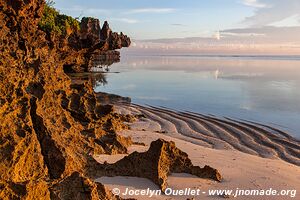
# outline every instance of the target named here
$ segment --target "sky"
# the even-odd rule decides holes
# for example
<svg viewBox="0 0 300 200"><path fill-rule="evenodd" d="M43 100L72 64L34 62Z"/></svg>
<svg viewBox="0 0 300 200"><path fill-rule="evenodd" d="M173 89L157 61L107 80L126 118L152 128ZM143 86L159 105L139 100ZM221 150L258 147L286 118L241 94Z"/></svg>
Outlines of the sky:
<svg viewBox="0 0 300 200"><path fill-rule="evenodd" d="M221 48L227 48L231 45L250 48L260 48L269 45L268 48L274 48L274 44L278 48L284 49L288 45L292 53L300 43L300 0L108 0L91 0L87 1L77 0L68 1L64 0L55 0L55 7L62 12L75 17L90 16L99 18L101 22L108 20L113 30L118 32L122 31L131 37L134 42L132 46L145 49L157 48L157 46L163 46L167 49L173 49L177 47L192 46L197 50L205 48L208 46L217 46ZM181 42L177 42L175 38L181 38Z"/></svg>

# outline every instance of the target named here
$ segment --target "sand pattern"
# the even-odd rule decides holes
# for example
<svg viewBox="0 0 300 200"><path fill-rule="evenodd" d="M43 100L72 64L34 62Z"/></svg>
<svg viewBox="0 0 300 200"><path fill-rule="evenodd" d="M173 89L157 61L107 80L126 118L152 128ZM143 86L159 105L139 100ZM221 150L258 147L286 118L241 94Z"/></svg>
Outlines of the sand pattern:
<svg viewBox="0 0 300 200"><path fill-rule="evenodd" d="M145 123L140 123L131 128L134 130L140 130L153 131L193 143L198 145L215 149L234 149L249 154L259 156L265 158L278 158L295 165L300 166L300 141L294 138L287 133L274 127L253 122L241 120L237 120L228 118L222 118L210 115L206 115L190 112L180 112L161 107L144 106L132 104L130 105L124 105L123 110L128 110L133 113L139 114L145 116L140 120Z"/></svg>

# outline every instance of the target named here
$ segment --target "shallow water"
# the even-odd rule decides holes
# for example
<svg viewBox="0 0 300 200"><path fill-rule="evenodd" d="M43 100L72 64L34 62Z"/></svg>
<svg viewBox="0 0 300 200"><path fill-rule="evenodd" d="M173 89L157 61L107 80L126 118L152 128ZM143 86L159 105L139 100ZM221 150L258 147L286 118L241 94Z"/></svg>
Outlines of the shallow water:
<svg viewBox="0 0 300 200"><path fill-rule="evenodd" d="M266 123L288 131L300 139L300 103L300 60L291 58L273 57L217 57L175 56L124 56L119 63L115 64L110 67L110 72L121 72L106 74L107 84L103 85L99 84L95 87L95 91L99 91L131 97L134 103L145 105L162 106L178 110L183 110L243 119Z"/></svg>

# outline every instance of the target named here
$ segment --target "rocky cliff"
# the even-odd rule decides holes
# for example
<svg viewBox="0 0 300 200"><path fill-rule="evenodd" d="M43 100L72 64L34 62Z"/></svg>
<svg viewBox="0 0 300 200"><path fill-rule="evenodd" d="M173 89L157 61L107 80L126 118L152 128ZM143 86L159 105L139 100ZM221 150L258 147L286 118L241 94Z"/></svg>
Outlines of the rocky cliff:
<svg viewBox="0 0 300 200"><path fill-rule="evenodd" d="M107 21L105 21L101 29L100 24L99 19L88 17L83 17L80 24L79 40L75 40L75 44L73 46L80 44L80 48L88 49L86 56L87 60L86 64L80 67L76 66L67 66L67 71L76 72L89 71L90 68L100 63L115 62L119 62L120 58L120 53L115 50L130 46L131 42L130 38L122 33L119 34L111 30ZM71 40L71 43L74 43L74 40Z"/></svg>
<svg viewBox="0 0 300 200"><path fill-rule="evenodd" d="M119 175L125 172L121 165L129 162L144 159L146 155L135 154L121 162L109 167L110 171L105 170L105 166L98 164L91 155L96 154L110 154L127 153L127 147L132 144L131 139L118 136L116 131L128 128L122 122L134 120L132 116L125 116L114 113L114 107L101 105L93 91L92 83L88 81L76 84L64 72L73 69L85 69L91 56L95 51L104 52L131 44L128 37L110 32L107 22L100 31L97 20L82 22L82 28L81 36L74 34L67 38L61 38L47 34L38 28L38 23L42 15L45 2L40 0L0 0L0 122L0 199L115 199L122 199L115 196L102 185L93 181L93 176ZM174 146L163 141L153 147L149 154L154 157L164 150L173 148L163 157L158 157L156 161L170 157L167 162L173 171L184 171L193 173L193 169L185 154L180 153ZM170 162L178 153L186 160L182 168L178 167L182 159ZM85 46L79 42L80 38L84 40L96 40ZM145 176L163 187L165 186L157 181L159 177ZM204 177L219 180L219 175L205 175ZM142 175L133 169L125 175ZM160 169L154 168L151 174ZM158 174L168 174L168 171ZM213 170L212 174L218 172Z"/></svg>
<svg viewBox="0 0 300 200"><path fill-rule="evenodd" d="M95 46L100 49L106 51L111 50L120 49L123 47L129 47L131 43L131 42L130 38L122 33L122 32L119 34L111 30L107 21L105 21L101 29L100 27L100 23L99 19L97 19L89 17L85 17L81 19L80 28L80 38L82 46L82 47L87 48L92 48Z"/></svg>
<svg viewBox="0 0 300 200"><path fill-rule="evenodd" d="M89 49L81 48L74 49L60 38L50 37L44 32L38 29L38 22L43 13L44 1L30 0L26 1L20 0L9 1L0 0L0 80L0 118L1 122L0 131L0 199L50 199L58 189L58 184L63 187L61 183L71 179L76 181L71 184L79 190L74 195L81 199L99 199L110 194L101 190L102 186L91 181L84 176L84 171L95 162L90 155L94 153L126 153L126 147L129 140L116 135L115 131L121 128L127 128L122 123L124 117L112 113L113 108L109 106L101 106L97 101L91 85L87 82L83 84L72 85L68 76L64 73L63 66L82 66L86 65L86 56Z"/></svg>

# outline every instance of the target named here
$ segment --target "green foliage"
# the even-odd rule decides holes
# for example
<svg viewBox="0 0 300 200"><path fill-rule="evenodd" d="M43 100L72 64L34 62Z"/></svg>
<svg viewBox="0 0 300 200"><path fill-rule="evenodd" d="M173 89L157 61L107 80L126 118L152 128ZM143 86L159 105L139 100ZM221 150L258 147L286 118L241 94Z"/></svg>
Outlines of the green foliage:
<svg viewBox="0 0 300 200"><path fill-rule="evenodd" d="M48 33L54 33L58 35L64 35L64 36L68 35L73 32L78 32L76 31L80 30L80 25L78 21L70 16L64 15L65 14L61 14L54 8L53 7L54 3L52 0L48 0L46 6L45 4L44 12L43 16L39 23L39 28L44 31Z"/></svg>

